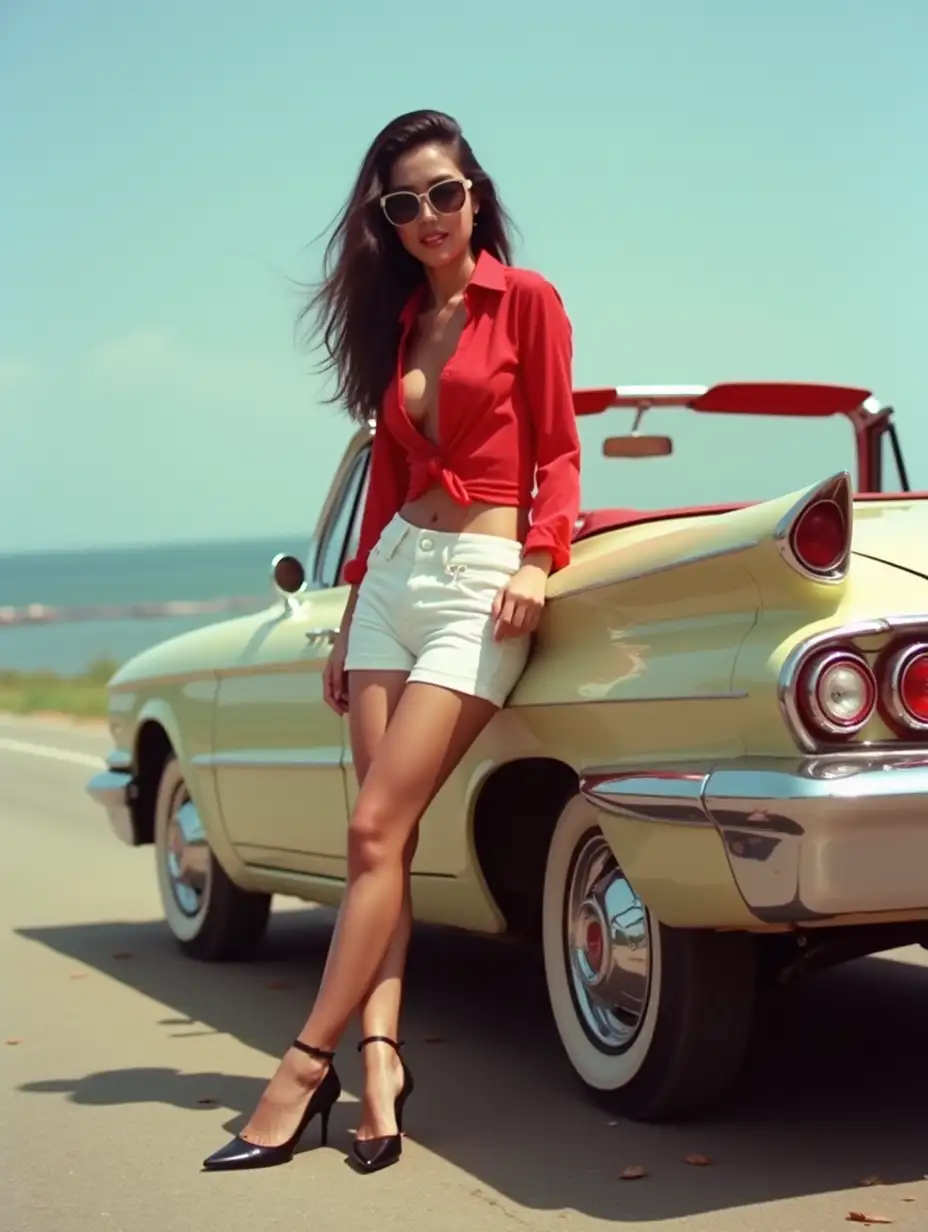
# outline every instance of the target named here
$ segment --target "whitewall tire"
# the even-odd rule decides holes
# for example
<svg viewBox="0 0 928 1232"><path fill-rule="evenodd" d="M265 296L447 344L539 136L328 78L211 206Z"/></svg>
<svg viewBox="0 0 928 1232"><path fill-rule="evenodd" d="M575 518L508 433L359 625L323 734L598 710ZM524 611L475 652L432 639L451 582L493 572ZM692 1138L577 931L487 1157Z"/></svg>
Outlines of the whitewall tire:
<svg viewBox="0 0 928 1232"><path fill-rule="evenodd" d="M269 895L250 893L234 885L223 870L210 847L197 808L190 796L180 765L172 755L163 768L155 802L154 841L158 887L166 921L177 942L186 953L201 960L219 961L243 957L252 951L266 931L271 900Z"/></svg>
<svg viewBox="0 0 928 1232"><path fill-rule="evenodd" d="M570 1063L587 1089L617 1112L634 1119L655 1120L692 1115L718 1099L738 1073L749 1038L755 998L754 945L750 936L668 928L652 917L622 873L588 803L578 794L567 803L556 826L548 852L543 899L543 946L548 992L555 1022Z"/></svg>

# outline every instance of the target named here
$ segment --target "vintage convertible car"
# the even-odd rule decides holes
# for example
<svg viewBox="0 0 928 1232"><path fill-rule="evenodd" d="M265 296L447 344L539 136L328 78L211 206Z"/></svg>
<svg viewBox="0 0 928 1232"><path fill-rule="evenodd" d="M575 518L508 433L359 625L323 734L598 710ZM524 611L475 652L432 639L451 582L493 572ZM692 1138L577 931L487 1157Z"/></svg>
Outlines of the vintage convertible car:
<svg viewBox="0 0 928 1232"><path fill-rule="evenodd" d="M696 413L847 417L856 440L857 474L833 473L804 490L759 503L661 511L593 510L579 518L573 562L554 577L528 666L509 700L454 773L423 820L413 879L415 914L421 921L541 943L553 1016L567 1057L584 1085L629 1118L658 1119L697 1113L718 1098L742 1065L760 988L828 963L928 938L928 502L909 490L892 414L866 390L832 385L729 384L706 388L626 388L577 391L576 411L590 416L617 407L638 412L631 433L605 440L606 456L653 456L670 452L670 438L641 435L641 416L654 406ZM322 701L321 676L346 598L340 570L356 544L373 430L364 429L350 442L324 505L306 569L292 556L272 563L278 596L267 609L167 640L127 662L110 682L111 757L88 789L106 808L117 836L130 845L152 844L167 924L185 951L200 960L232 959L248 952L263 935L273 893L337 905L345 876L345 831L356 790L345 723ZM883 494L883 468L892 451L901 490Z"/></svg>

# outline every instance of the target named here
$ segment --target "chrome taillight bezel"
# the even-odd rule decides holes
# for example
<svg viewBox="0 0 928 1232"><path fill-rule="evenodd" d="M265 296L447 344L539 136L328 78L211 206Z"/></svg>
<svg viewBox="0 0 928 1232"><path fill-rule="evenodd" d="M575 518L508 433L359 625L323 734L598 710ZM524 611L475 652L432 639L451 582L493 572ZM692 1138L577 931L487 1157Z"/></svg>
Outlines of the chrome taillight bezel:
<svg viewBox="0 0 928 1232"><path fill-rule="evenodd" d="M801 694L800 705L806 713L807 726L810 720L821 735L844 738L857 734L865 727L874 714L879 696L879 690L875 673L862 653L846 647L835 647L812 655L804 662L797 681ZM863 679L869 691L868 705L853 721L841 722L830 716L824 708L819 696L821 682L826 673L840 665L846 665L856 670Z"/></svg>
<svg viewBox="0 0 928 1232"><path fill-rule="evenodd" d="M901 753L913 748L924 749L928 743L928 726L918 719L900 718L898 686L903 670L920 652L928 654L928 614L906 614L853 622L806 636L788 652L778 673L777 696L781 714L797 746L805 753L897 751ZM863 658L871 668L879 689L877 704L869 722L877 721L889 731L879 731L835 734L819 731L802 702L802 682L806 667L826 652L837 652ZM879 644L860 649L860 639L879 639Z"/></svg>

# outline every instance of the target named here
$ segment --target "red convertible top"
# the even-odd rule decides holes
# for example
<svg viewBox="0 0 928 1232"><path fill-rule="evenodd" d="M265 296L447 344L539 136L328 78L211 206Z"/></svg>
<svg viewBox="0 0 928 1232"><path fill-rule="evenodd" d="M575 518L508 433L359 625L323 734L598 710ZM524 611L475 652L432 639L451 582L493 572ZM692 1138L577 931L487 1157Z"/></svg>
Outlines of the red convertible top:
<svg viewBox="0 0 928 1232"><path fill-rule="evenodd" d="M862 411L872 414L882 409L869 390L863 388L828 384L774 382L731 382L710 386L627 386L580 389L574 392L574 407L577 415L599 414L611 408L639 410L661 407L674 407L709 413L811 417L825 417L839 414L850 416Z"/></svg>

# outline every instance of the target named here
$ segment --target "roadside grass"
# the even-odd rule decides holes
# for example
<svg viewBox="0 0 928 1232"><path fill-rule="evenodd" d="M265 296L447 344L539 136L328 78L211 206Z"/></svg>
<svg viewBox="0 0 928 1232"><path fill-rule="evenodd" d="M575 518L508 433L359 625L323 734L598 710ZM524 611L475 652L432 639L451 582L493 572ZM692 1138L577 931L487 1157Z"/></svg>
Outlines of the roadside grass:
<svg viewBox="0 0 928 1232"><path fill-rule="evenodd" d="M52 712L83 718L105 717L107 712L106 683L119 666L115 661L100 660L92 663L80 674L70 675L39 671L27 672L0 670L0 712L27 714L39 712Z"/></svg>

